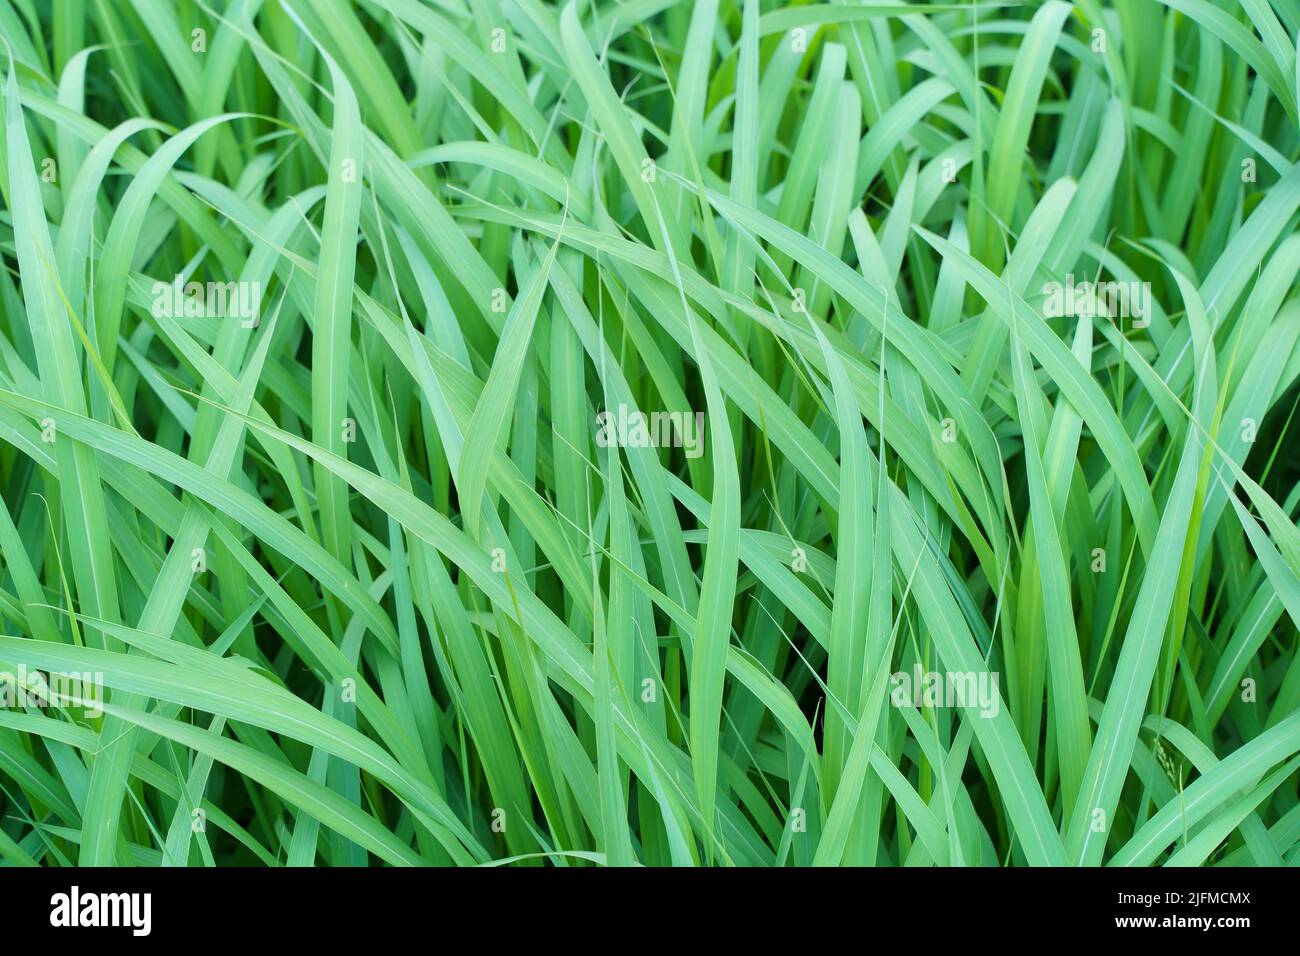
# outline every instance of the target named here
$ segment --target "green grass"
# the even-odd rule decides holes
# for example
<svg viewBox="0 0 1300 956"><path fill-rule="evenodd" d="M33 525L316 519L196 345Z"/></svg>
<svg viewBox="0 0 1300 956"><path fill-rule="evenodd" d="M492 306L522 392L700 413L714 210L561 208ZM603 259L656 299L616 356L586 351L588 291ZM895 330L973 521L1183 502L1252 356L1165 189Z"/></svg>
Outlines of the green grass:
<svg viewBox="0 0 1300 956"><path fill-rule="evenodd" d="M0 860L6 865L1275 865L1300 862L1300 444L1299 9L1294 0L811 4L662 0L0 0L5 99L0 180L0 674ZM18 695L17 675L91 674L89 692ZM203 301L172 296L172 283L198 283Z"/></svg>

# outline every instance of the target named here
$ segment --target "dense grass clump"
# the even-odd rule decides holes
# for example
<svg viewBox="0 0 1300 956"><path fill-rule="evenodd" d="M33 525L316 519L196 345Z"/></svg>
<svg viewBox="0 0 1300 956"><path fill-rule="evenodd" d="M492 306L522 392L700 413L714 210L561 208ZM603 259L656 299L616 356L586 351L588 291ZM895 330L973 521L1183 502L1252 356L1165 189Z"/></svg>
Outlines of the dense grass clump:
<svg viewBox="0 0 1300 956"><path fill-rule="evenodd" d="M1300 77L1295 0L1093 0L993 3L776 3L747 0L0 0L4 80L0 239L0 859L6 864L1060 865L1271 865L1300 862L1300 530L1300 459L1293 416L1300 396Z"/></svg>

